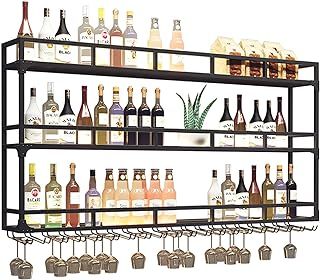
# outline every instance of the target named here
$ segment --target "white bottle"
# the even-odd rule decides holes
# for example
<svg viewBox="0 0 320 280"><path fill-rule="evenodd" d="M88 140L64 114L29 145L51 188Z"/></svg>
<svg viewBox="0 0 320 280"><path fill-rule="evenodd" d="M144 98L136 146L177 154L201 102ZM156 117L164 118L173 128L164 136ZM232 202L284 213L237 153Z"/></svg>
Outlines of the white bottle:
<svg viewBox="0 0 320 280"><path fill-rule="evenodd" d="M207 194L208 200L208 205L222 205L222 194L221 189L218 183L217 178L217 170L213 170L212 173L212 182L209 190ZM222 218L222 209L215 209L214 212L214 221L221 220ZM210 214L210 210L209 213L209 221L211 221Z"/></svg>
<svg viewBox="0 0 320 280"><path fill-rule="evenodd" d="M42 27L39 33L39 38L42 39L46 39L53 40L55 36L52 27L50 20L50 13L49 8L44 8L44 18ZM39 57L41 61L52 62L54 61L55 54L54 49L54 44L39 44Z"/></svg>
<svg viewBox="0 0 320 280"><path fill-rule="evenodd" d="M31 88L30 101L30 103L27 110L25 114L25 118L24 123L27 125L41 125L42 123L42 118L41 113L36 102L36 88ZM29 143L41 143L42 136L42 132L41 129L32 129L28 128L30 129L25 129L25 137Z"/></svg>

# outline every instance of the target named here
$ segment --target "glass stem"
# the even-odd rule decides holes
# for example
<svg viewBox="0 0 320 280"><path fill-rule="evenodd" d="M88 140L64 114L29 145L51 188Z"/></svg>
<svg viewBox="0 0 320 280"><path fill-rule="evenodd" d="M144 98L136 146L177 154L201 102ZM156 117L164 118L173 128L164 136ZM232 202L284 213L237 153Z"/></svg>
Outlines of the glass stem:
<svg viewBox="0 0 320 280"><path fill-rule="evenodd" d="M163 237L163 248L165 251L165 237Z"/></svg>
<svg viewBox="0 0 320 280"><path fill-rule="evenodd" d="M16 255L18 259L19 256L19 243L20 242L16 241L17 245L16 243Z"/></svg>
<svg viewBox="0 0 320 280"><path fill-rule="evenodd" d="M24 261L26 261L26 244L24 244Z"/></svg>
<svg viewBox="0 0 320 280"><path fill-rule="evenodd" d="M62 259L62 240L60 243L60 259Z"/></svg>
<svg viewBox="0 0 320 280"><path fill-rule="evenodd" d="M213 237L211 233L210 238L210 248L213 248Z"/></svg>
<svg viewBox="0 0 320 280"><path fill-rule="evenodd" d="M112 240L110 240L110 256L112 256Z"/></svg>

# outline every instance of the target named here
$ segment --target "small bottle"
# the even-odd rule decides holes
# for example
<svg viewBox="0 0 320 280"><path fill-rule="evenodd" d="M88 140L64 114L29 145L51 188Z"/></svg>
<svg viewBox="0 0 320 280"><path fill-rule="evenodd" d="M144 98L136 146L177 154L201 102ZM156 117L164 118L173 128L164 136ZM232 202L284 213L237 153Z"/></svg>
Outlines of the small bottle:
<svg viewBox="0 0 320 280"><path fill-rule="evenodd" d="M42 114L43 124L46 125L59 125L59 117L60 113L59 110L59 106L56 101L55 103L54 96L54 83L52 82L48 82L47 85L47 101L43 104L42 109ZM42 143L50 144L55 144L59 142L59 134L57 129L44 129L42 135Z"/></svg>
<svg viewBox="0 0 320 280"><path fill-rule="evenodd" d="M262 192L263 204L274 204L274 185L271 180L270 177L270 165L268 164L265 165L265 170L266 176L264 181L262 185ZM274 207L269 207L264 209L263 214L264 219L273 219L274 215Z"/></svg>
<svg viewBox="0 0 320 280"><path fill-rule="evenodd" d="M234 131L241 131L245 132L246 130L246 123L242 110L242 95L237 95L237 112L234 119ZM248 147L248 138L246 134L235 134L234 141L235 139L235 147Z"/></svg>
<svg viewBox="0 0 320 280"><path fill-rule="evenodd" d="M224 98L224 111L219 123L219 130L233 131L234 129L234 122L230 114L229 109L229 98ZM232 134L217 134L219 140L218 141L218 146L221 147L233 147L234 145L234 135Z"/></svg>
<svg viewBox="0 0 320 280"><path fill-rule="evenodd" d="M115 191L114 184L113 169L106 169L105 183L104 188L102 195L102 208L108 208L106 209L115 208L116 205L115 200ZM104 212L102 215L102 224L103 226L114 225L115 223L115 213L113 212Z"/></svg>
<svg viewBox="0 0 320 280"><path fill-rule="evenodd" d="M176 205L176 192L174 186L173 174L172 169L166 169L166 173L165 178L164 187L162 191L162 205L165 207L175 207ZM176 211L170 210L166 211L162 211L162 215L160 215L161 220L160 218L159 222L162 223L176 223Z"/></svg>
<svg viewBox="0 0 320 280"><path fill-rule="evenodd" d="M137 34L133 26L133 12L131 11L127 11L127 26L123 34L123 45L125 46L136 47L137 45ZM137 52L134 50L124 50L124 66L127 67L137 67Z"/></svg>
<svg viewBox="0 0 320 280"><path fill-rule="evenodd" d="M101 84L99 84L98 89L99 99L94 109L94 126L97 127L108 127L108 121L109 123L108 116L108 109L105 103L104 104L103 96L104 86ZM109 136L109 132L107 131L97 130L96 133L96 144L100 145L104 145L108 144Z"/></svg>
<svg viewBox="0 0 320 280"><path fill-rule="evenodd" d="M95 170L90 170L89 190L86 192L85 197L85 208L101 208L101 196L99 192L97 191L96 186ZM99 213L95 213L95 217L96 221L95 225L92 224L91 213L86 213L85 216L85 225L88 226L99 226L100 224L100 215Z"/></svg>
<svg viewBox="0 0 320 280"><path fill-rule="evenodd" d="M288 181L286 182L287 192L287 202L290 203L296 203L297 201L297 186L293 178L293 164L289 164L288 177ZM296 218L297 216L297 207L295 206L291 207L289 207L288 216L291 218Z"/></svg>
<svg viewBox="0 0 320 280"><path fill-rule="evenodd" d="M131 207L133 208L144 207L144 203L145 195L144 190L142 185L141 174L141 170L139 169L134 169L134 173L132 185L132 188L130 192L130 199ZM130 223L133 224L143 224L145 220L145 212L143 211L133 211L131 212Z"/></svg>
<svg viewBox="0 0 320 280"><path fill-rule="evenodd" d="M128 102L124 110L124 122L125 122L124 126L127 127L137 127L138 123L137 113L137 109L133 103L133 88L134 87L130 86L127 88L128 94ZM135 132L125 132L125 144L128 145L136 145L137 143L137 133Z"/></svg>
<svg viewBox="0 0 320 280"><path fill-rule="evenodd" d="M31 125L35 126L43 124L42 123L42 116L36 101L36 88L31 88L30 91L30 102L25 114L24 119L24 123L27 125ZM28 142L33 143L41 143L42 137L42 130L40 129L25 129L25 137Z"/></svg>
<svg viewBox="0 0 320 280"><path fill-rule="evenodd" d="M181 20L173 20L173 28L172 37L170 43L170 49L177 50L184 50L184 43L182 38L181 25ZM170 54L170 70L177 71L184 71L184 65L183 56L181 55L174 54Z"/></svg>
<svg viewBox="0 0 320 280"><path fill-rule="evenodd" d="M275 121L272 116L271 107L271 102L269 99L267 102L267 110L266 115L264 119L263 131L268 132L275 132L276 130L276 125ZM267 147L275 147L275 135L267 135Z"/></svg>
<svg viewBox="0 0 320 280"><path fill-rule="evenodd" d="M59 117L59 125L64 126L76 126L76 118L70 104L70 90L66 89L68 90L65 90L65 103L62 111ZM65 144L75 144L76 142L76 130L69 130L63 129L59 131L60 135L60 143Z"/></svg>
<svg viewBox="0 0 320 280"><path fill-rule="evenodd" d="M110 44L110 40L109 29L105 26L104 17L104 8L98 8L98 18L99 22L98 26L94 29L94 42L97 44L108 45ZM96 48L96 65L99 66L106 66L110 65L110 49L104 48Z"/></svg>
<svg viewBox="0 0 320 280"><path fill-rule="evenodd" d="M275 193L275 203L278 204L286 204L287 202L287 187L285 183L283 182L283 178L282 165L277 165L277 179L274 185ZM286 219L287 209L287 207L276 207L275 210L275 214L274 218L277 219Z"/></svg>
<svg viewBox="0 0 320 280"><path fill-rule="evenodd" d="M70 166L70 180L67 185L66 188L66 209L79 209L80 207L80 188L78 184L75 179L75 170L76 166L75 163L71 163ZM78 227L80 224L80 214L78 213L67 213L66 216L66 226L69 227Z"/></svg>
<svg viewBox="0 0 320 280"><path fill-rule="evenodd" d="M59 62L66 63L70 63L72 59L72 47L69 45L63 45L57 44L55 47L55 59ZM66 41L71 41L71 36L67 29L65 20L66 16L66 11L64 10L60 10L60 24L57 32L55 36L56 41L57 40Z"/></svg>
<svg viewBox="0 0 320 280"><path fill-rule="evenodd" d="M109 121L110 127L114 127L123 128L124 126L124 111L119 102L119 87L113 87L113 103L109 111ZM109 135L110 135L109 143L113 145L124 145L124 132L122 131L110 131Z"/></svg>
<svg viewBox="0 0 320 280"><path fill-rule="evenodd" d="M244 181L244 170L239 170L239 182L238 186L236 190L236 204L239 205L248 205L249 203L249 194L245 186ZM249 215L249 209L247 208L237 208L236 211L237 219L240 220L247 220Z"/></svg>
<svg viewBox="0 0 320 280"><path fill-rule="evenodd" d="M113 25L110 31L110 44L113 45L117 45L122 46L123 44L123 35L118 23L118 18L119 12L116 8L113 11ZM110 52L110 65L116 67L122 67L123 63L123 51L118 49L111 49Z"/></svg>
<svg viewBox="0 0 320 280"><path fill-rule="evenodd" d="M61 185L57 182L56 177L56 164L50 164L50 175L51 177L50 182L46 185L45 190L45 209L48 210L53 210L62 209L62 189ZM45 227L48 228L61 228L62 224L62 215L63 214L60 213L56 214L46 214L45 217Z"/></svg>
<svg viewBox="0 0 320 280"><path fill-rule="evenodd" d="M212 170L212 182L209 190L207 194L208 201L208 205L215 205L219 206L222 205L222 195L221 188L218 183L217 178L217 170ZM210 211L209 210L208 217L209 217L208 220L210 222L217 221L221 221L222 219L222 209L215 209L214 212L214 220L211 220L210 213Z"/></svg>
<svg viewBox="0 0 320 280"><path fill-rule="evenodd" d="M148 191L147 198L148 196L149 207L161 207L162 205L162 191L160 186L159 169L151 169L151 176L150 187ZM149 212L148 215L147 224L152 224L153 222L153 217L152 212ZM161 215L159 215L158 218L159 222L161 219Z"/></svg>
<svg viewBox="0 0 320 280"><path fill-rule="evenodd" d="M127 169L119 169L119 175L117 184L117 188L115 192L115 198L116 208L129 208L130 206L130 194L128 184ZM129 212L116 212L115 215L115 224L118 225L125 225L129 224L130 215Z"/></svg>
<svg viewBox="0 0 320 280"><path fill-rule="evenodd" d="M41 210L41 189L40 185L36 182L35 177L35 171L36 167L34 163L30 163L29 166L29 182L25 185L24 189L25 195L25 210ZM29 215L25 215L25 219L28 226L32 228L40 228L41 226L41 215L33 215L27 214Z"/></svg>
<svg viewBox="0 0 320 280"><path fill-rule="evenodd" d="M226 163L225 167L225 171L226 177L225 181L221 184L222 195L223 199L223 204L226 205L232 205L236 204L236 188L235 184L231 179L231 165ZM223 209L222 214L223 219L226 220L235 220L236 216L235 209L233 208L225 208L227 209Z"/></svg>
<svg viewBox="0 0 320 280"><path fill-rule="evenodd" d="M145 195L144 202L144 207L148 207L149 203L148 198L148 191L147 184L146 180L145 169L141 169L140 172L141 176L142 186L144 190Z"/></svg>
<svg viewBox="0 0 320 280"><path fill-rule="evenodd" d="M78 40L79 42L90 43L94 43L94 32L93 28L89 23L88 10L88 6L84 5L82 8L83 21L82 25L79 26L78 31ZM91 48L89 47L81 47L81 45L78 49L78 63L81 64L85 64L90 65L91 63Z"/></svg>
<svg viewBox="0 0 320 280"><path fill-rule="evenodd" d="M49 8L44 8L44 18L42 27L39 33L39 39L43 39L54 40L55 35L51 24L50 17L50 12ZM39 57L41 61L50 62L54 62L55 57L54 46L53 44L49 44L43 43L45 44L39 44Z"/></svg>
<svg viewBox="0 0 320 280"><path fill-rule="evenodd" d="M286 123L282 113L282 97L278 97L277 100L278 104L278 108L275 120L276 126L276 132L287 132ZM288 137L284 135L280 135L282 136L276 136L276 147L288 147Z"/></svg>
<svg viewBox="0 0 320 280"><path fill-rule="evenodd" d="M259 109L259 102L258 100L254 100L254 112L249 124L249 131L263 131L263 126L264 124L260 116ZM249 135L249 146L252 147L263 147L263 136L261 135Z"/></svg>
<svg viewBox="0 0 320 280"><path fill-rule="evenodd" d="M142 96L142 102L138 110L138 127L145 128L150 128L151 126L151 114L149 106L147 104L146 98L147 90L144 86L141 90ZM150 145L151 141L151 133L149 132L139 132L138 135L138 144L141 145Z"/></svg>
<svg viewBox="0 0 320 280"><path fill-rule="evenodd" d="M252 167L252 179L251 184L249 190L249 204L252 205L260 205L262 204L262 200L260 192L256 179L256 167L254 164ZM250 208L249 211L249 218L252 219L261 219L262 217L262 213L261 208Z"/></svg>
<svg viewBox="0 0 320 280"><path fill-rule="evenodd" d="M153 128L164 128L165 119L164 118L164 111L161 105L160 104L160 89L156 87L155 92L155 104L152 110L151 116L152 114L151 124ZM164 134L163 132L159 133L152 133L152 143L153 145L162 146L164 139L163 141Z"/></svg>
<svg viewBox="0 0 320 280"><path fill-rule="evenodd" d="M157 48L161 49L162 47L162 41L160 35L159 26L159 22L158 18L151 18L151 27L147 44L148 49L149 48ZM148 53L148 67L149 69L153 69L154 68L153 63L153 55L152 53ZM162 69L162 55L160 54L158 54L158 62L157 69L160 70Z"/></svg>
<svg viewBox="0 0 320 280"><path fill-rule="evenodd" d="M77 118L77 126L88 126L92 127L92 120L90 111L87 102L87 86L82 86L82 102ZM92 144L92 131L90 130L77 130L77 144Z"/></svg>

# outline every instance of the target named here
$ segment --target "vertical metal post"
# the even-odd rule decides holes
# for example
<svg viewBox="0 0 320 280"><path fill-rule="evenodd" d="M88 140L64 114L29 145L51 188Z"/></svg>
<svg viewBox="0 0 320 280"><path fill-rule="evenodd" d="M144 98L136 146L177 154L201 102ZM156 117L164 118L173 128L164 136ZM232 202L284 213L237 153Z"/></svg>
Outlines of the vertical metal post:
<svg viewBox="0 0 320 280"><path fill-rule="evenodd" d="M153 52L153 70L158 70L158 53L155 49Z"/></svg>
<svg viewBox="0 0 320 280"><path fill-rule="evenodd" d="M95 66L96 62L96 49L93 45L91 48L91 66Z"/></svg>
<svg viewBox="0 0 320 280"><path fill-rule="evenodd" d="M290 87L288 89L288 132L292 132L293 130L293 89L294 88ZM290 152L288 152L288 164L293 163L293 154L290 150ZM292 148L293 146L293 138L290 136L288 136L288 148Z"/></svg>
<svg viewBox="0 0 320 280"><path fill-rule="evenodd" d="M214 71L215 67L215 57L214 56L210 56L210 74L214 74L215 73L215 69Z"/></svg>
<svg viewBox="0 0 320 280"><path fill-rule="evenodd" d="M314 157L314 204L315 202L314 211L314 216L316 220L319 220L319 64L317 63L314 67L314 150L315 148Z"/></svg>

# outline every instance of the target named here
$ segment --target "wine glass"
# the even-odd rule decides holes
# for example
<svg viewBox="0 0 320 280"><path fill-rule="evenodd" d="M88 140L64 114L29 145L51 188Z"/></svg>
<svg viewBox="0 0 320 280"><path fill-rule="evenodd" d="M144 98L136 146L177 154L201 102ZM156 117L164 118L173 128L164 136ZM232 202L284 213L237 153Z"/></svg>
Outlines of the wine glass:
<svg viewBox="0 0 320 280"><path fill-rule="evenodd" d="M18 278L21 279L30 279L32 278L33 268L32 264L27 261L26 258L26 240L24 243L24 259L22 263L18 266Z"/></svg>
<svg viewBox="0 0 320 280"><path fill-rule="evenodd" d="M266 232L264 232L264 244L260 247L258 251L259 255L259 259L262 260L271 260L272 249L268 246L266 244Z"/></svg>
<svg viewBox="0 0 320 280"><path fill-rule="evenodd" d="M118 262L117 258L112 255L112 239L110 239L110 252L109 256L106 261L105 264L105 268L106 268L105 272L110 273L116 273L118 268L119 260Z"/></svg>
<svg viewBox="0 0 320 280"><path fill-rule="evenodd" d="M19 241L16 241L16 258L11 261L10 263L10 267L11 275L14 276L18 276L18 269L19 265L23 262L23 260L19 258Z"/></svg>
<svg viewBox="0 0 320 280"><path fill-rule="evenodd" d="M139 247L140 242L140 238L141 237L137 236L137 253L133 254L131 258L132 268L135 269L143 269L144 267L146 258L145 257L140 251L140 245Z"/></svg>
<svg viewBox="0 0 320 280"><path fill-rule="evenodd" d="M75 240L72 240L72 244L73 254L67 261L68 273L74 274L76 273L80 273L80 265L79 258L75 256Z"/></svg>
<svg viewBox="0 0 320 280"><path fill-rule="evenodd" d="M163 244L163 249L160 251L159 251L157 255L158 265L163 266L167 266L168 262L168 257L170 254L165 248L165 237L162 238Z"/></svg>
<svg viewBox="0 0 320 280"><path fill-rule="evenodd" d="M295 245L291 243L293 242L292 241L291 230L289 232L289 244L287 244L284 248L284 252L285 258L296 258L297 249Z"/></svg>
<svg viewBox="0 0 320 280"><path fill-rule="evenodd" d="M243 233L243 248L240 250L239 255L239 262L242 264L248 264L250 263L251 253L248 249L245 248L245 235L247 234Z"/></svg>
<svg viewBox="0 0 320 280"><path fill-rule="evenodd" d="M106 270L107 266L106 267L106 262L109 257L108 255L104 253L104 238L102 235L101 242L101 251L97 256L96 258L101 262L101 268L102 270Z"/></svg>
<svg viewBox="0 0 320 280"><path fill-rule="evenodd" d="M54 264L54 276L59 277L65 277L67 274L68 268L67 263L66 261L62 259L62 245L63 239L59 240L60 254L59 258Z"/></svg>
<svg viewBox="0 0 320 280"><path fill-rule="evenodd" d="M178 255L179 259L179 265L182 265L182 257L185 252L181 249L180 248L180 233L178 233L177 240L177 248L173 251Z"/></svg>
<svg viewBox="0 0 320 280"><path fill-rule="evenodd" d="M54 240L52 237L51 242L51 256L46 259L45 264L46 269L46 273L54 273L54 266L55 262L59 261L57 260L59 259L55 256L54 255Z"/></svg>
<svg viewBox="0 0 320 280"><path fill-rule="evenodd" d="M226 250L225 259L225 264L229 265L233 265L236 264L237 260L237 251L233 248L232 241L232 235L233 234L229 233L229 247L227 251Z"/></svg>
<svg viewBox="0 0 320 280"><path fill-rule="evenodd" d="M236 253L237 261L240 262L240 250L235 244L235 233L233 230L231 237L232 235L232 242L231 249Z"/></svg>
<svg viewBox="0 0 320 280"><path fill-rule="evenodd" d="M80 270L83 271L88 271L88 265L89 261L92 259L92 255L91 257L87 252L87 237L85 237L85 253L79 258L80 266Z"/></svg>
<svg viewBox="0 0 320 280"><path fill-rule="evenodd" d="M94 247L94 253L93 257L88 263L88 273L91 274L99 274L101 273L101 269L102 265L100 261L96 256L96 243L97 239L95 239L94 241L93 239ZM98 238L97 236L96 238Z"/></svg>
<svg viewBox="0 0 320 280"><path fill-rule="evenodd" d="M218 260L217 262L217 253L215 249L213 247L213 237L211 232L210 237L210 248L205 251L205 259L207 264L217 264Z"/></svg>
<svg viewBox="0 0 320 280"><path fill-rule="evenodd" d="M226 249L223 247L222 246L222 231L220 231L219 234L219 246L215 248L215 250L217 258L217 262L224 262L225 260L226 253Z"/></svg>
<svg viewBox="0 0 320 280"><path fill-rule="evenodd" d="M190 236L188 234L187 239L187 250L182 256L182 266L188 268L194 267L195 259L195 255L191 252L189 250L189 240Z"/></svg>
<svg viewBox="0 0 320 280"><path fill-rule="evenodd" d="M172 236L173 240L173 249L172 253L169 254L167 263L167 267L170 269L175 269L179 268L180 263L180 259L177 253L176 254L175 246L175 242L174 244L175 238L175 236Z"/></svg>

